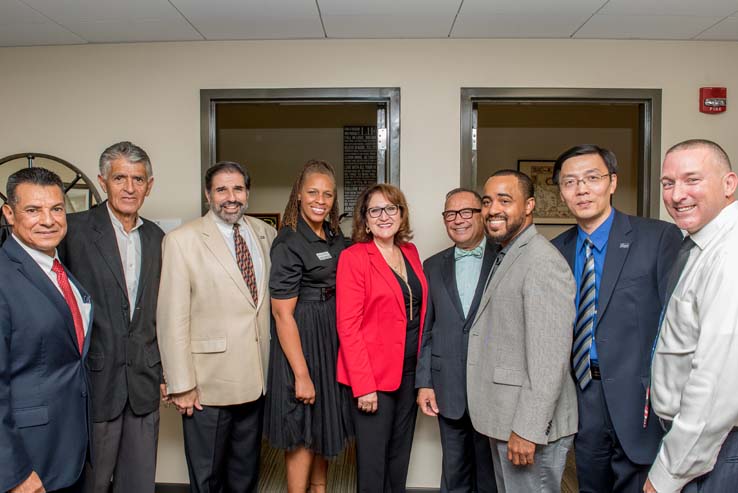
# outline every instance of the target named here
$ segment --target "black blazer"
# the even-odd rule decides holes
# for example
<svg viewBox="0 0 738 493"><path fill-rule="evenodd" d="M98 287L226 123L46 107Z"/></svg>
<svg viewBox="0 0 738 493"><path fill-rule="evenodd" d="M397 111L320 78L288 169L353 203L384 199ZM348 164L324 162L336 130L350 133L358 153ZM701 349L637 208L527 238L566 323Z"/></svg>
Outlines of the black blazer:
<svg viewBox="0 0 738 493"><path fill-rule="evenodd" d="M466 390L466 366L469 329L474 318L491 268L499 248L487 240L482 268L468 316L464 317L461 302L457 288L455 273L454 246L442 251L424 261L424 271L428 280L429 292L425 324L416 372L416 388L433 388L439 408L440 414L449 419L460 419L467 409Z"/></svg>
<svg viewBox="0 0 738 493"><path fill-rule="evenodd" d="M61 293L38 265L12 237L8 237L0 250L0 491L7 491L27 478L34 469L48 492L72 485L79 477L84 467L90 432L88 386L84 363L89 346L91 326L80 356L71 313ZM73 277L69 276L70 281L78 288L85 304L90 302L90 297Z"/></svg>
<svg viewBox="0 0 738 493"><path fill-rule="evenodd" d="M127 401L136 415L143 415L155 411L159 405L159 384L163 379L156 333L156 313L161 264L161 244L164 234L158 226L144 218L140 230L142 258L137 298L132 309L129 303L122 265L115 234L105 202L89 210L67 216L68 232L59 249L60 258L91 295L95 306L94 328L88 360L92 392L93 421L99 422L112 420L121 414ZM129 315L131 309L135 310L132 320Z"/></svg>
<svg viewBox="0 0 738 493"><path fill-rule="evenodd" d="M649 382L651 349L658 330L659 317L663 306L668 275L680 247L682 234L675 225L663 221L631 216L616 211L609 236L598 299L598 313L595 328L595 338L604 394L615 431L629 460L639 464L649 464L654 461L663 433L654 413L650 412L646 429L642 428L646 388ZM573 270L575 256L577 227L573 227L552 240Z"/></svg>

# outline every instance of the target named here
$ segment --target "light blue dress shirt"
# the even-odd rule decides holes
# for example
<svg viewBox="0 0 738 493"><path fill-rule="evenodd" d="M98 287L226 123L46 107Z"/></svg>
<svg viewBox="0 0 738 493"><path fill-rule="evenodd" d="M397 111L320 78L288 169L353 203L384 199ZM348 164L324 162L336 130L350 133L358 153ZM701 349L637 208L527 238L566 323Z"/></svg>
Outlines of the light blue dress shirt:
<svg viewBox="0 0 738 493"><path fill-rule="evenodd" d="M610 214L603 224L602 224L589 236L579 226L576 245L576 253L574 267L574 272L577 288L577 293L574 306L579 307L579 291L585 260L585 252L584 241L588 236L594 245L593 251L595 267L595 315L592 327L596 328L600 286L606 254L608 240L614 216L614 209L612 209ZM590 350L590 361L598 363L598 356L593 332L592 342Z"/></svg>
<svg viewBox="0 0 738 493"><path fill-rule="evenodd" d="M482 254L480 258L470 255L466 256L455 261L455 272L457 288L465 317L468 315L476 290L483 263L484 256L484 252L486 245L486 239L483 238L479 246L481 246ZM458 251L463 251L457 247L454 250L454 254Z"/></svg>

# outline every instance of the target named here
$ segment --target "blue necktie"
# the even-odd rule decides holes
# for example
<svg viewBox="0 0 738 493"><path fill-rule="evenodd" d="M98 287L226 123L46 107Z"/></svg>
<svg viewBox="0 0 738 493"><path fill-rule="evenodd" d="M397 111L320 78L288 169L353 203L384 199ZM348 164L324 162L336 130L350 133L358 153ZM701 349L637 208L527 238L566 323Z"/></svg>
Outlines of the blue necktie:
<svg viewBox="0 0 738 493"><path fill-rule="evenodd" d="M483 252L483 247L481 244L474 248L475 249L467 250L461 249L457 247L455 249L455 261L460 259L468 256L472 256L478 258L482 258Z"/></svg>
<svg viewBox="0 0 738 493"><path fill-rule="evenodd" d="M591 381L590 362L590 350L592 342L594 320L596 311L595 304L596 295L594 257L592 253L592 241L588 238L584 241L585 249L585 262L580 285L580 295L576 321L574 327L574 340L572 352L572 364L577 382L583 391Z"/></svg>

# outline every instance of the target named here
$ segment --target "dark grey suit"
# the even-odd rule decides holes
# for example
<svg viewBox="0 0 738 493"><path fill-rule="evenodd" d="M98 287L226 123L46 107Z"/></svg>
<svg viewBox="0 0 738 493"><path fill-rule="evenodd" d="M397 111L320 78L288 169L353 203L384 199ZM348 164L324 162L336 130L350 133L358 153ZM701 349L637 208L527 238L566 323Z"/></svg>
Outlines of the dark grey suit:
<svg viewBox="0 0 738 493"><path fill-rule="evenodd" d="M68 216L68 232L59 249L61 259L89 292L96 307L93 333L88 359L93 413L95 453L93 463L96 467L100 459L115 467L115 457L119 454L138 469L134 477L127 477L117 468L116 478L145 481L146 487L139 483L128 483L130 488L143 492L153 488L158 430L159 386L163 378L156 335L156 312L161 264L161 242L164 234L159 227L145 219L139 229L141 245L141 263L136 301L129 302L123 268L116 238L106 202L90 210ZM116 420L122 416L149 417L145 422L135 425L138 429L124 429L123 433L134 433L134 443L139 444L132 451L125 446L125 434L119 449L108 450L107 444L117 439L104 436L111 432L99 425Z"/></svg>
<svg viewBox="0 0 738 493"><path fill-rule="evenodd" d="M478 308L487 278L497 253L497 246L487 241L481 270L475 293L468 314L464 315L456 281L454 247L442 251L424 261L424 270L429 286L429 293L425 324L416 373L416 388L433 388L439 409L439 424L443 453L441 492L473 492L485 493L497 491L492 464L488 439L473 430L467 408L466 385L466 362L469 328Z"/></svg>

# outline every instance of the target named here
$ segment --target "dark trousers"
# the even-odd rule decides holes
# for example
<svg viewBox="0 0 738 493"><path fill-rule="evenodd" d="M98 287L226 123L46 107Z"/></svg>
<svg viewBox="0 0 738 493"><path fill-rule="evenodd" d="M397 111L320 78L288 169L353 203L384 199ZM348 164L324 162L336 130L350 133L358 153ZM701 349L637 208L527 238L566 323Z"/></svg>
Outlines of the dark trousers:
<svg viewBox="0 0 738 493"><path fill-rule="evenodd" d="M400 386L395 392L378 392L378 401L377 412L373 414L361 412L354 403L353 411L356 439L357 461L357 489L359 493L405 493L406 483L417 411L414 384L415 377L414 372L403 374Z"/></svg>
<svg viewBox="0 0 738 493"><path fill-rule="evenodd" d="M110 421L93 423L93 453L91 466L86 470L85 493L109 493L112 479L112 493L154 493L159 423L159 409L142 416L135 415L127 403L121 415Z"/></svg>
<svg viewBox="0 0 738 493"><path fill-rule="evenodd" d="M489 439L474 430L469 416L467 412L459 419L450 419L439 415L438 418L443 456L442 466L441 493L497 493L495 478Z"/></svg>
<svg viewBox="0 0 738 493"><path fill-rule="evenodd" d="M195 493L248 493L257 491L264 404L264 398L260 397L257 401L233 406L203 406L203 411L195 410L192 417L183 417L184 443L190 482L190 492Z"/></svg>
<svg viewBox="0 0 738 493"><path fill-rule="evenodd" d="M735 427L728 435L721 448L717 458L717 461L712 471L693 480L684 487L682 493L701 493L724 492L736 491L738 483L738 432Z"/></svg>
<svg viewBox="0 0 738 493"><path fill-rule="evenodd" d="M85 477L86 475L84 467L83 472L74 484L70 486L49 492L50 493L81 493L84 491Z"/></svg>
<svg viewBox="0 0 738 493"><path fill-rule="evenodd" d="M608 492L627 493L640 493L646 480L650 464L646 465L637 464L629 460L615 432L606 404L600 380L592 380L584 392L577 388L579 408L579 429L575 439L575 452L577 475L581 493L604 493Z"/></svg>

